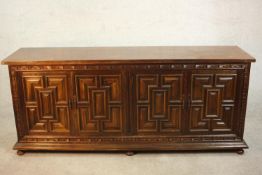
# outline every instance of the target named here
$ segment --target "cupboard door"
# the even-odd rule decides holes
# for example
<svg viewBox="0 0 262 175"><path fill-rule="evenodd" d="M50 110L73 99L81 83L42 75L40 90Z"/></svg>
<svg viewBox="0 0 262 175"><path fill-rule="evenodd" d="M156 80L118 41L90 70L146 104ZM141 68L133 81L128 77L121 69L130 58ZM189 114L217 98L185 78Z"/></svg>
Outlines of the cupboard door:
<svg viewBox="0 0 262 175"><path fill-rule="evenodd" d="M70 130L70 120L69 118L70 114L68 102L70 97L69 96L69 84L70 79L67 73L50 73L22 72L21 74L22 90L24 99L25 113L27 121L28 130L29 134L44 134L48 135L59 134L69 134Z"/></svg>
<svg viewBox="0 0 262 175"><path fill-rule="evenodd" d="M237 105L238 105L237 101L238 91L242 88L239 86L240 78L236 70L210 70L212 71L204 70L199 71L192 71L192 74L190 76L190 87L189 104L190 102L189 111L189 132L217 132L219 133L224 132L226 133L233 132L234 128L234 123L236 123Z"/></svg>
<svg viewBox="0 0 262 175"><path fill-rule="evenodd" d="M185 92L184 81L184 74L180 71L171 71L165 72L158 70L149 72L145 71L139 71L132 74L134 84L130 84L133 88L133 103L132 101L133 107L131 111L133 114L133 126L135 134L166 134L170 133L171 134L178 133L182 132L182 119L184 111L184 96Z"/></svg>
<svg viewBox="0 0 262 175"><path fill-rule="evenodd" d="M122 81L122 75L120 72L108 71L88 71L80 72L74 72L75 89L76 97L77 111L78 127L80 134L86 134L93 135L111 133L121 134L123 132L124 114L123 116L124 110L123 98Z"/></svg>

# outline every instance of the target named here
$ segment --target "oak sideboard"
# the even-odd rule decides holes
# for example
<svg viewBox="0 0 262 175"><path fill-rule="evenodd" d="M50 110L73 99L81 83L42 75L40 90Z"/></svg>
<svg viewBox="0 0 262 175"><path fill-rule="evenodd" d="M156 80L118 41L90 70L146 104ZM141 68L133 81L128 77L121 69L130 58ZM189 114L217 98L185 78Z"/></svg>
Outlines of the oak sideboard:
<svg viewBox="0 0 262 175"><path fill-rule="evenodd" d="M20 156L26 151L38 150L57 151L123 151L130 155L138 151L164 151L187 150L231 150L242 154L244 148L248 147L243 138L251 61L255 62L254 58L236 46L146 46L142 47L106 47L60 48L22 48L3 60L1 64L7 64L9 68L13 106L15 117L18 140L14 148Z"/></svg>

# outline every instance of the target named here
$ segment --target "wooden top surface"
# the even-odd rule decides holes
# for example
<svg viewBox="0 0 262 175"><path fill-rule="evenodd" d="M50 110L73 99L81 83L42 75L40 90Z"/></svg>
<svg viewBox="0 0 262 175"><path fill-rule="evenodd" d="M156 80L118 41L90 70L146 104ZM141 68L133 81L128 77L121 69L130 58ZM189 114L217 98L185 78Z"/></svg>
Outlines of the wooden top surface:
<svg viewBox="0 0 262 175"><path fill-rule="evenodd" d="M179 60L196 62L209 60L212 61L235 62L253 62L256 60L237 46L142 46L138 47L86 47L64 48L22 48L18 50L14 53L2 61L2 64L18 65L31 64L80 64L113 63L135 63L151 61L154 62L160 62Z"/></svg>

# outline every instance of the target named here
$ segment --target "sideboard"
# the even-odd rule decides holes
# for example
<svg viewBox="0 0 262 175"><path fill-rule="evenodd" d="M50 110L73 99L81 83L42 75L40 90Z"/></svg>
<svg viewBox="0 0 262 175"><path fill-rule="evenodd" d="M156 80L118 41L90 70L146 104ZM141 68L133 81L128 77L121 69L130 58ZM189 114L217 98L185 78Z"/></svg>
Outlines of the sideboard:
<svg viewBox="0 0 262 175"><path fill-rule="evenodd" d="M208 150L231 150L242 154L244 148L248 147L243 138L250 70L250 64L256 60L237 46L152 46L148 47L97 47L75 48L22 48L3 60L1 64L7 64L9 68L10 80L13 104L18 140L14 148L20 156L26 151L38 150L59 151L123 151L130 155L138 151Z"/></svg>

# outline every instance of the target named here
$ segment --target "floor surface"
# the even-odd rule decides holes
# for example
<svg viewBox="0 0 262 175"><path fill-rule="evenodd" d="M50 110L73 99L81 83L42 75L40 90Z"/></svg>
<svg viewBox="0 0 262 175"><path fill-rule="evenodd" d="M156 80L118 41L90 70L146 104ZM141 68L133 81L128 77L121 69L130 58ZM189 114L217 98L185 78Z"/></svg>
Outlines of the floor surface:
<svg viewBox="0 0 262 175"><path fill-rule="evenodd" d="M137 174L141 175L150 174L150 175L157 174L159 175L164 174L178 174L183 175L188 174L192 175L219 174L223 175L227 174L234 175L262 175L262 117L261 119L262 108L260 90L259 86L256 86L255 82L251 83L249 97L245 131L245 139L250 148L246 150L244 155L239 155L235 153L215 153L211 152L207 153L140 153L134 156L129 157L121 153L27 153L22 156L17 156L15 151L11 149L16 141L15 124L12 109L7 69L2 66L0 68L0 146L0 175L29 175L33 174L42 175L66 175L73 174L84 175L91 174L89 175L103 174L122 175Z"/></svg>

